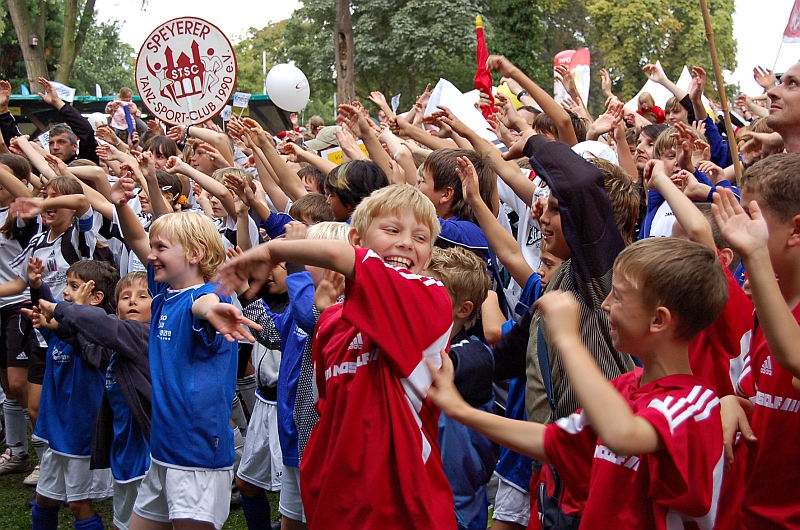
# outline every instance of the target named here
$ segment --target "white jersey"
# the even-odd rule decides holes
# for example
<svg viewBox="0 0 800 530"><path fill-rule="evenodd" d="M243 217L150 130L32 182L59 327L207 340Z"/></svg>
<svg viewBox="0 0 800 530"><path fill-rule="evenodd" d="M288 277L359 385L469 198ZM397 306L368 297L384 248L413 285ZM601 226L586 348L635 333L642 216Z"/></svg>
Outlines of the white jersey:
<svg viewBox="0 0 800 530"><path fill-rule="evenodd" d="M234 217L228 215L225 219L219 218L212 218L212 219L220 234L226 251L231 248L235 248L237 239L237 223ZM258 228L253 219L248 216L248 226L251 243L251 248L259 245L259 237Z"/></svg>
<svg viewBox="0 0 800 530"><path fill-rule="evenodd" d="M9 239L0 233L0 283L4 283L15 280L18 276L17 271L10 265L23 251L23 245L27 246L29 241L26 237ZM30 299L29 290L26 286L25 290L22 294L0 298L0 307L4 307L26 301ZM41 225L38 215L36 218L30 221L23 227L18 224L16 230L18 236L21 228L28 238L39 232ZM4 207L0 209L0 226L4 226L8 217L8 207Z"/></svg>

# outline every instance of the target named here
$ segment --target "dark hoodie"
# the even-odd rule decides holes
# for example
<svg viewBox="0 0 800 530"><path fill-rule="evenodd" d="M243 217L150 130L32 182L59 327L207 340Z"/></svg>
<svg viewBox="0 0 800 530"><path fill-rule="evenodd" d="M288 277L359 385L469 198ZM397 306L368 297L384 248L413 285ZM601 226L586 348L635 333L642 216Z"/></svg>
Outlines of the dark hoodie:
<svg viewBox="0 0 800 530"><path fill-rule="evenodd" d="M614 261L624 247L624 242L615 224L612 207L604 187L604 177L599 169L575 153L565 143L548 141L541 136L532 136L523 149L534 171L546 181L554 197L558 200L562 230L572 255L556 272L548 284L545 293L557 289L572 292L580 303L580 332L583 340L607 378L612 379L633 369L633 362L629 355L620 353L614 349L610 335L607 315L601 308L602 302L610 292ZM526 363L526 407L528 420L540 423L546 423L573 413L579 405L562 365L557 351L548 343L548 352L552 376L553 406L549 403L538 361L538 340L540 317L537 311L531 320Z"/></svg>

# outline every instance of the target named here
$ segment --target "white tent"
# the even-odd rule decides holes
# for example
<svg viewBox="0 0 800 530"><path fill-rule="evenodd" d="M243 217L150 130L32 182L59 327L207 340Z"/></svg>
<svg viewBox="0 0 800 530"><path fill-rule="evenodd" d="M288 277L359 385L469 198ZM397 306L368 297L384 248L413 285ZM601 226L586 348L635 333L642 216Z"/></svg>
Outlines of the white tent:
<svg viewBox="0 0 800 530"><path fill-rule="evenodd" d="M651 94L657 106L664 108L668 99L674 95L665 87L649 79L634 97L624 105L634 113L638 108L638 98L643 92L647 92ZM675 85L682 90L688 92L692 77L690 70L685 64L680 76ZM702 101L708 112L710 106L707 98L703 96ZM657 60L657 66L661 66Z"/></svg>

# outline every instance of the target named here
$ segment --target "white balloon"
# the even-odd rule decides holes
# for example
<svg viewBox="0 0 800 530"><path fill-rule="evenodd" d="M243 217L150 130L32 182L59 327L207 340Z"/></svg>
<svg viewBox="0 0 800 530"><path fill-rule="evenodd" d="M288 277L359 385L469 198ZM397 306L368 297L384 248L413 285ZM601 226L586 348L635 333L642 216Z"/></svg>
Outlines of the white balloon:
<svg viewBox="0 0 800 530"><path fill-rule="evenodd" d="M291 64L277 64L268 72L266 80L266 86L268 94L275 105L284 110L292 112L297 112L303 110L309 101L310 91L310 87L307 78L300 69Z"/></svg>

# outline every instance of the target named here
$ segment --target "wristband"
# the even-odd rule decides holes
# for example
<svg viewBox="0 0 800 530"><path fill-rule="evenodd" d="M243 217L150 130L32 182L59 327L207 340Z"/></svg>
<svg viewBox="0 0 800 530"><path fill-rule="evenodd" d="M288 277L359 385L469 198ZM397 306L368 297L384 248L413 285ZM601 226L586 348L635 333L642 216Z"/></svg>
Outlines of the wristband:
<svg viewBox="0 0 800 530"><path fill-rule="evenodd" d="M521 100L522 97L526 95L529 95L529 92L526 90L524 89L520 91L516 96L518 100Z"/></svg>
<svg viewBox="0 0 800 530"><path fill-rule="evenodd" d="M190 136L189 132L190 130L191 125L187 125L184 130L184 140L188 139Z"/></svg>

